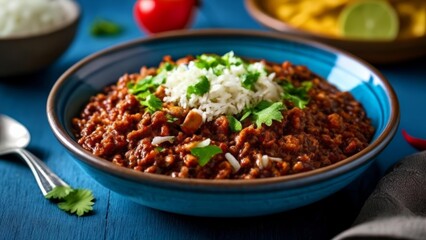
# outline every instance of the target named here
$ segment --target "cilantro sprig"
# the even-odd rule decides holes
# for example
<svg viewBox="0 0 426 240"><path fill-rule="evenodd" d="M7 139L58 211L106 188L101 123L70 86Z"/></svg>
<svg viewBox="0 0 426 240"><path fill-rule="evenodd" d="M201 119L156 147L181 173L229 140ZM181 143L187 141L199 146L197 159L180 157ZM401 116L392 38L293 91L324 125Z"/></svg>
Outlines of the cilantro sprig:
<svg viewBox="0 0 426 240"><path fill-rule="evenodd" d="M308 81L302 82L300 87L296 87L288 81L283 81L280 83L284 91L283 99L291 102L297 107L301 109L305 108L309 101L308 91L312 88L313 84L311 81Z"/></svg>
<svg viewBox="0 0 426 240"><path fill-rule="evenodd" d="M78 216L82 216L92 211L93 210L94 200L95 199L92 192L87 189L74 189L68 186L57 186L47 193L46 198L52 200L58 200L58 207L62 210Z"/></svg>
<svg viewBox="0 0 426 240"><path fill-rule="evenodd" d="M281 111L285 109L284 104L281 102L276 102L261 110L253 112L254 117L257 127L259 128L264 124L268 126L272 125L273 120L280 121L284 118Z"/></svg>
<svg viewBox="0 0 426 240"><path fill-rule="evenodd" d="M149 112L154 112L158 110L161 110L162 106L162 101L157 97L153 94L159 86L165 83L166 81L167 72L173 70L175 66L172 63L166 62L159 68L156 76L149 75L142 79L140 79L135 83L129 83L127 86L128 92L136 97L139 101L141 105L146 107Z"/></svg>
<svg viewBox="0 0 426 240"><path fill-rule="evenodd" d="M253 65L239 57L235 56L233 51L231 51L221 56L214 54L203 54L197 57L194 62L195 66L201 69L211 69L217 75L221 75L224 69L228 68L228 69L232 66L238 66L242 65L244 67L245 73L241 74L241 86L252 91L256 90L255 89L255 84L259 78L262 72L267 72L261 69L261 71L254 69Z"/></svg>
<svg viewBox="0 0 426 240"><path fill-rule="evenodd" d="M273 120L280 121L283 119L282 110L286 109L285 108L284 104L281 102L274 102L274 103L267 101L264 100L260 102L253 108L247 109L244 111L240 121L242 121L251 116L252 120L255 121L256 126L259 128L264 124L267 126L271 126L273 121Z"/></svg>
<svg viewBox="0 0 426 240"><path fill-rule="evenodd" d="M191 154L197 157L199 165L202 166L206 165L216 154L222 153L222 151L220 147L213 145L206 145L208 146L200 147L195 147L190 150Z"/></svg>
<svg viewBox="0 0 426 240"><path fill-rule="evenodd" d="M158 110L161 110L162 106L162 101L157 97L153 94L149 94L149 95L145 97L145 100L140 100L141 105L145 106L148 110L148 111L152 113Z"/></svg>
<svg viewBox="0 0 426 240"><path fill-rule="evenodd" d="M205 93L209 92L210 88L210 83L207 77L205 76L200 76L199 80L196 84L188 86L187 91L187 98L191 98L189 97L193 94L200 96L204 95Z"/></svg>
<svg viewBox="0 0 426 240"><path fill-rule="evenodd" d="M238 132L242 130L242 126L241 122L237 120L234 116L227 116L227 119L229 123L229 128L230 128L232 132Z"/></svg>
<svg viewBox="0 0 426 240"><path fill-rule="evenodd" d="M104 19L96 19L92 24L90 28L90 32L93 36L98 37L109 36L113 36L118 35L123 31L123 27L116 23L112 21Z"/></svg>
<svg viewBox="0 0 426 240"><path fill-rule="evenodd" d="M242 75L241 79L241 83L243 87L249 90L254 91L255 89L255 85L260 75L260 72L252 72L250 71Z"/></svg>

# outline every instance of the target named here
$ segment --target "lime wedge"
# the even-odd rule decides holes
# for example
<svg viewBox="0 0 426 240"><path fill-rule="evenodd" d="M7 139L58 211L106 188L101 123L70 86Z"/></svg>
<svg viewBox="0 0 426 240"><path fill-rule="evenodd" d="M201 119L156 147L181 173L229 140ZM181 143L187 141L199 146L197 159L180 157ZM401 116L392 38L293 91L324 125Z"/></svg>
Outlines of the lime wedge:
<svg viewBox="0 0 426 240"><path fill-rule="evenodd" d="M341 33L344 37L356 39L373 40L392 40L397 37L399 30L399 21L397 13L391 5L384 0L366 0L364 1L356 1L346 6L341 13L339 17L339 25Z"/></svg>

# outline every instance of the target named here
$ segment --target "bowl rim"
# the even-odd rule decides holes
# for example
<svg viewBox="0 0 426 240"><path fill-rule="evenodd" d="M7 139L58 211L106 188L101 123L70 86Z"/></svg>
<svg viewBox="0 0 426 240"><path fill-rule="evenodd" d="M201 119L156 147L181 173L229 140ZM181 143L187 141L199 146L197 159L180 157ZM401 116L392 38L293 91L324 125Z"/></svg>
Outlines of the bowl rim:
<svg viewBox="0 0 426 240"><path fill-rule="evenodd" d="M75 11L75 14L72 14L72 18L69 19L64 23L51 29L45 30L38 32L33 33L15 34L8 36L0 36L0 42L5 41L15 41L24 40L43 37L56 34L56 33L61 32L75 25L79 22L79 20L81 17L81 9L78 3L74 0L55 0L61 2L61 4L66 4L68 5L63 7L66 12L70 12L70 8L67 7L72 6L72 11Z"/></svg>
<svg viewBox="0 0 426 240"><path fill-rule="evenodd" d="M55 136L66 149L78 160L99 170L123 179L131 180L141 183L169 188L177 188L183 190L192 190L196 188L201 191L215 192L224 191L242 192L263 190L267 189L272 190L283 187L292 188L308 185L315 182L325 181L333 176L339 176L353 169L368 163L386 147L392 139L396 132L399 124L400 113L398 100L395 92L385 77L376 69L365 61L351 54L319 42L305 39L286 34L253 30L229 29L203 29L201 30L181 30L162 33L121 43L89 55L72 66L61 75L52 87L48 97L46 107L48 122ZM66 131L60 122L54 106L57 98L58 92L70 76L81 68L87 63L104 55L137 45L150 43L155 41L182 38L210 37L222 36L270 38L280 40L292 41L347 57L357 62L379 77L381 84L385 89L387 98L390 102L391 109L390 116L381 134L370 144L366 148L352 156L341 161L325 167L305 172L283 176L248 180L242 179L198 179L176 178L159 174L150 174L118 166L109 161L93 155L78 144Z"/></svg>
<svg viewBox="0 0 426 240"><path fill-rule="evenodd" d="M353 39L345 38L341 37L322 34L305 30L295 27L280 20L272 16L262 9L260 5L261 1L257 0L244 0L246 8L252 17L257 21L268 28L276 30L280 32L284 32L298 34L306 37L310 36L322 41L344 42L349 44L360 45L360 44L369 45L380 46L384 44L408 44L419 41L426 41L426 35L422 36L418 36L409 38L397 38L391 41L383 40L375 40Z"/></svg>

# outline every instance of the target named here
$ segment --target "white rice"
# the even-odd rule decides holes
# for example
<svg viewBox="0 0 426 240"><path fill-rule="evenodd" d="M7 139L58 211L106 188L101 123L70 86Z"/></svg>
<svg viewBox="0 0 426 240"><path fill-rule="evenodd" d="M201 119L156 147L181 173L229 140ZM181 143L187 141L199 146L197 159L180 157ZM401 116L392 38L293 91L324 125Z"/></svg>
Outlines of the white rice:
<svg viewBox="0 0 426 240"><path fill-rule="evenodd" d="M175 137L176 136L157 136L153 138L151 144L154 145L158 145L164 142L173 142L173 141Z"/></svg>
<svg viewBox="0 0 426 240"><path fill-rule="evenodd" d="M66 14L60 1L56 0L0 0L0 37L25 35L46 32L54 29L64 24L66 20Z"/></svg>
<svg viewBox="0 0 426 240"><path fill-rule="evenodd" d="M226 153L225 156L225 157L229 163L230 163L233 168L234 172L237 172L241 167L241 166L237 159L230 153Z"/></svg>
<svg viewBox="0 0 426 240"><path fill-rule="evenodd" d="M274 81L275 73L267 74L264 70L264 63L258 62L249 65L249 70L260 72L260 76L254 86L254 91L244 88L241 83L241 75L248 71L241 65L237 66L231 65L231 67L223 70L223 74L216 76L212 69L198 68L192 60L189 64L182 64L167 73L167 80L165 84L165 90L166 96L163 100L166 102L172 102L184 108L195 108L201 111L204 121L210 121L220 115L234 115L242 112L245 108L252 107L262 100L274 102L282 100L281 99L283 89ZM187 99L187 90L189 86L196 84L201 76L206 76L210 83L210 91L201 96L193 94Z"/></svg>

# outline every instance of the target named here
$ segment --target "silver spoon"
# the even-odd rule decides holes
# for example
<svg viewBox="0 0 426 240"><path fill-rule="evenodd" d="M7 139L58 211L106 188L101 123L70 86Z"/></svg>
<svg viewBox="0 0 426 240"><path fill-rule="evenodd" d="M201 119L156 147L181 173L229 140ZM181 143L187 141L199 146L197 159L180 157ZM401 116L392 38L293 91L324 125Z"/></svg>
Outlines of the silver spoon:
<svg viewBox="0 0 426 240"><path fill-rule="evenodd" d="M0 115L0 155L10 154L12 153L19 154L25 161L30 168L34 176L41 191L44 196L54 188L57 186L70 186L52 172L41 160L34 155L28 151L24 149L30 142L30 134L28 130L21 124L15 120L9 117L4 115Z"/></svg>

